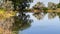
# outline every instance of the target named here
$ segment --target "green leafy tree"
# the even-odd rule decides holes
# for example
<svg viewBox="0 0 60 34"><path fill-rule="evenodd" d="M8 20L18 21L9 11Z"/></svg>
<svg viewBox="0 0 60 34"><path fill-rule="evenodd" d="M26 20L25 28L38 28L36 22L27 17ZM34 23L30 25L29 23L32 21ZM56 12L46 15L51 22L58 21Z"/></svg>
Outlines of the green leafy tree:
<svg viewBox="0 0 60 34"><path fill-rule="evenodd" d="M13 2L14 6L14 9L15 11L18 6L19 10L22 10L26 8L27 7L29 7L29 3L30 3L34 0L10 0Z"/></svg>

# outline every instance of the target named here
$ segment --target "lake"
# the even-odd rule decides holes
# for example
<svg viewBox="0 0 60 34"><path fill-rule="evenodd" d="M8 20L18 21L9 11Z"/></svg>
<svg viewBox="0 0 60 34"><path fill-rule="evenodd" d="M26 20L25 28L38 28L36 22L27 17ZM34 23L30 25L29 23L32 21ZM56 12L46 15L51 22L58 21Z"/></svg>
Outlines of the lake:
<svg viewBox="0 0 60 34"><path fill-rule="evenodd" d="M3 33L6 34L60 34L60 13L46 13L43 12L39 13L30 13L20 14L19 16L15 16L10 18L6 18L5 20L0 20L1 24L0 22L0 29L3 28L2 30L4 30ZM14 22L14 23L13 24L13 22Z"/></svg>
<svg viewBox="0 0 60 34"><path fill-rule="evenodd" d="M22 31L19 31L19 34L60 34L60 21L59 16L55 13L50 13L42 14L44 13L38 14L34 14L33 16L33 13L26 13L30 15L30 19L32 19L34 21L32 22L30 27ZM40 16L39 17L39 15L40 15Z"/></svg>

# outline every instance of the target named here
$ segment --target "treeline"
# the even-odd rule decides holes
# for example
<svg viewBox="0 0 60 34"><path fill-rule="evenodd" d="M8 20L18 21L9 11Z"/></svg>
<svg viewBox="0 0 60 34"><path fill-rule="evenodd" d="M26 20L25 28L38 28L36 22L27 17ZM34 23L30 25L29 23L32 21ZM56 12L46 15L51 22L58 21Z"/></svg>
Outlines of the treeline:
<svg viewBox="0 0 60 34"><path fill-rule="evenodd" d="M38 7L36 8L45 8L43 7L47 8L52 9L50 8L54 9L56 8L60 8L60 3L57 4L52 2L48 2L48 3L47 7L45 6L46 5L41 2L37 2L37 4L34 4L36 5L32 7L34 8Z"/></svg>
<svg viewBox="0 0 60 34"><path fill-rule="evenodd" d="M11 10L16 11L14 10L19 10L17 11L22 10L23 10L29 7L31 2L33 2L33 0L1 0L0 3L1 1L0 5L0 9Z"/></svg>
<svg viewBox="0 0 60 34"><path fill-rule="evenodd" d="M45 11L49 9L50 11L50 9L55 10L58 8L60 8L60 3L57 4L52 2L48 2L48 6L47 7L41 2L37 2L37 4L35 4L30 10L29 7L31 2L33 2L33 0L1 0L0 3L1 1L0 5L0 9L8 10L9 12L9 10L18 11L23 11L21 10L25 11L26 10L31 11L32 10L33 11L37 9L41 11Z"/></svg>

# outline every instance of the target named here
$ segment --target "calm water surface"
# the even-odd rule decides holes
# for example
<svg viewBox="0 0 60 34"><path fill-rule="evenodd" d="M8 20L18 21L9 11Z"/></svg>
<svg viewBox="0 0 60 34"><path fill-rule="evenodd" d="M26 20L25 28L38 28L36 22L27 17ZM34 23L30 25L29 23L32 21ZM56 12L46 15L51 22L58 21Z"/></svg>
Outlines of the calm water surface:
<svg viewBox="0 0 60 34"><path fill-rule="evenodd" d="M17 12L17 16L12 17L3 19L0 19L0 34L60 34L60 13L46 13L40 12L42 13L19 13L19 17Z"/></svg>
<svg viewBox="0 0 60 34"><path fill-rule="evenodd" d="M51 13L43 14L44 13L38 14L28 13L26 13L30 15L30 19L34 20L33 21L31 24L32 25L28 28L23 30L24 31L19 31L19 34L60 34L60 20L58 15L56 14Z"/></svg>

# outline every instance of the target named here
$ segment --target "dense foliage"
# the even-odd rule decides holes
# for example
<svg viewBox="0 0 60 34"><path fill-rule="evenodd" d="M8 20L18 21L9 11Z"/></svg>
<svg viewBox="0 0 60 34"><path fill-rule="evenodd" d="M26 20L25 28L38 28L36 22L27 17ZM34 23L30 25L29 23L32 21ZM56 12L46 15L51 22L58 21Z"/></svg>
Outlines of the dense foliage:
<svg viewBox="0 0 60 34"><path fill-rule="evenodd" d="M60 8L60 3L56 6L59 8Z"/></svg>
<svg viewBox="0 0 60 34"><path fill-rule="evenodd" d="M43 9L44 11L48 10L48 8L44 7Z"/></svg>
<svg viewBox="0 0 60 34"><path fill-rule="evenodd" d="M29 3L30 3L34 0L10 0L13 2L14 6L14 10L16 10L16 8L19 8L19 10L25 9L25 8L30 6Z"/></svg>

